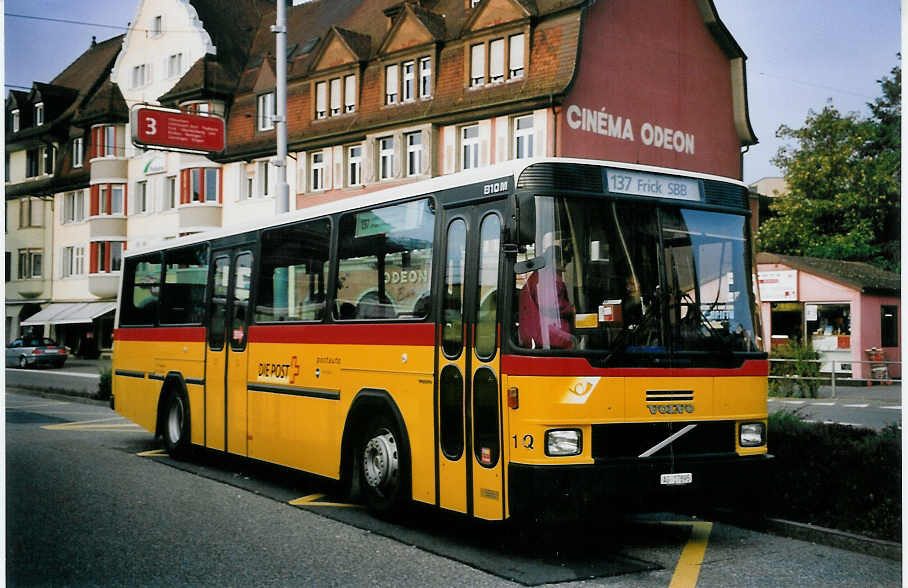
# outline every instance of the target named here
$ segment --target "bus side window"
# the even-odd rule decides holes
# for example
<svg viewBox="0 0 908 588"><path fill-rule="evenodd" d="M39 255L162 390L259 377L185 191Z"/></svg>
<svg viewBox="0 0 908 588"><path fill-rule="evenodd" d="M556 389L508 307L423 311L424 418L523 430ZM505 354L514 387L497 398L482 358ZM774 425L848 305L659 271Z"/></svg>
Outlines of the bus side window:
<svg viewBox="0 0 908 588"><path fill-rule="evenodd" d="M150 255L137 258L128 259L125 265L124 288L121 311L120 324L124 326L148 326L156 323L160 291L162 265L160 261L160 253Z"/></svg>

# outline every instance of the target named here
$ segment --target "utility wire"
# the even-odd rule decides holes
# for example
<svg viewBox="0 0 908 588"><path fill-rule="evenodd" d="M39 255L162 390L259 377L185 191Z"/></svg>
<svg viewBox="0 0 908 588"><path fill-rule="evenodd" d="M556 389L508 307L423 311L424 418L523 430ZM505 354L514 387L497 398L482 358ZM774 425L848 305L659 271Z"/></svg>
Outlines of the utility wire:
<svg viewBox="0 0 908 588"><path fill-rule="evenodd" d="M128 27L115 25L110 25L81 21L45 17L8 13L4 13L4 16L8 18L17 18L42 21L81 25L120 30L128 30Z"/></svg>

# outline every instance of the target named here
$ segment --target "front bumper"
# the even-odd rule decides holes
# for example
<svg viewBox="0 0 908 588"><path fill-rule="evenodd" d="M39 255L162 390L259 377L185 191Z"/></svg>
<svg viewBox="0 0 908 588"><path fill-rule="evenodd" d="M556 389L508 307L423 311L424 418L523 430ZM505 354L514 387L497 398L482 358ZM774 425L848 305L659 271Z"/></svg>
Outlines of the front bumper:
<svg viewBox="0 0 908 588"><path fill-rule="evenodd" d="M556 513L555 517L584 515L597 510L617 512L670 510L688 512L710 507L751 505L756 510L762 498L773 458L769 455L741 456L732 454L676 458L645 458L614 460L600 460L590 465L540 466L509 463L509 506L512 516L531 516L537 519L541 513ZM692 480L690 484L667 486L660 483L661 474L690 472Z"/></svg>

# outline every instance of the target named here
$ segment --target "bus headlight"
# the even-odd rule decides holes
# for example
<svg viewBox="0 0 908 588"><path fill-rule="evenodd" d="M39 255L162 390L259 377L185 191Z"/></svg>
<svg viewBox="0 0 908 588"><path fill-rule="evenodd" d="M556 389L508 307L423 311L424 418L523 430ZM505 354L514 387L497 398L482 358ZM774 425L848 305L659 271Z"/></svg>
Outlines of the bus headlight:
<svg viewBox="0 0 908 588"><path fill-rule="evenodd" d="M580 455L582 448L582 435L580 430L576 429L564 429L562 430L547 430L545 437L545 451L547 456L567 456Z"/></svg>
<svg viewBox="0 0 908 588"><path fill-rule="evenodd" d="M739 430L739 443L741 447L757 447L766 444L766 427L764 422L752 422L750 423L741 423Z"/></svg>

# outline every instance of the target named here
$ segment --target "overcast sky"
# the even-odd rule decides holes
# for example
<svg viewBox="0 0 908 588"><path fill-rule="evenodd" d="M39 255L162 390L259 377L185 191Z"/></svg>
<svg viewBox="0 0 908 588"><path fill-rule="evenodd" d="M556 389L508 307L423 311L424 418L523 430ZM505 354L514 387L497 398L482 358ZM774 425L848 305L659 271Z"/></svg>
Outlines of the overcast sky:
<svg viewBox="0 0 908 588"><path fill-rule="evenodd" d="M747 74L750 119L760 143L749 150L744 159L744 180L749 183L768 176L781 175L770 162L779 145L774 133L782 123L796 128L802 125L809 110L821 110L828 100L843 112L867 112L866 103L879 95L877 80L886 75L896 65L900 44L901 11L898 0L714 0L719 15L748 57ZM89 46L93 35L100 40L122 33L135 15L139 0L5 0L5 93L11 86L29 88L32 81L49 81ZM19 18L14 14L75 21L66 23Z"/></svg>

